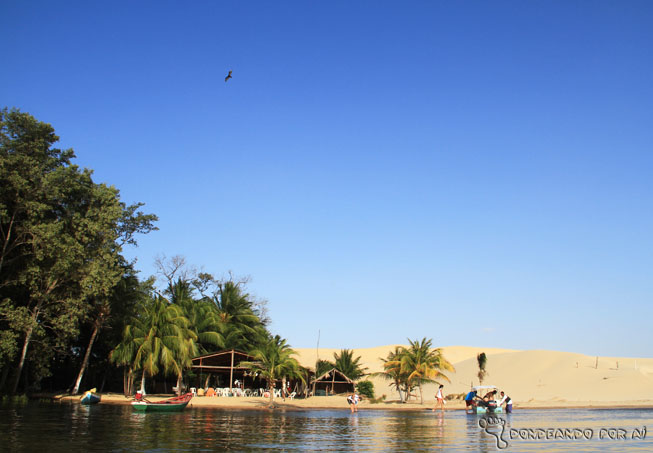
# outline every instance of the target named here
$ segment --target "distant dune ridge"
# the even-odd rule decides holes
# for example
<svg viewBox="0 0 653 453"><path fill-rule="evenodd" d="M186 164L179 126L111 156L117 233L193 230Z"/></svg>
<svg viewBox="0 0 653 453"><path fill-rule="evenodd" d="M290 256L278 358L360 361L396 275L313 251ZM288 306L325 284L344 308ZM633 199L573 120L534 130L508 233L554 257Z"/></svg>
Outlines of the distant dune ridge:
<svg viewBox="0 0 653 453"><path fill-rule="evenodd" d="M653 401L653 358L629 358L599 357L597 367L597 358L581 354L564 352L536 350L523 351L506 349L459 346L441 347L445 358L455 366L456 373L447 373L452 383L442 382L445 386L445 395L469 392L471 383L478 386L476 354L484 351L488 358L487 365L488 374L483 384L495 385L505 391L518 403L573 404L601 403L634 404ZM361 356L361 364L368 368L368 372L382 371L381 358L385 358L397 345L388 345L372 348L354 349L354 357ZM381 378L372 378L377 396L385 394L388 400L398 399L398 393ZM297 357L302 365L314 368L316 360L316 348L297 348ZM431 384L424 386L424 402L434 400L436 385ZM319 348L319 359L333 360L333 353L341 350Z"/></svg>

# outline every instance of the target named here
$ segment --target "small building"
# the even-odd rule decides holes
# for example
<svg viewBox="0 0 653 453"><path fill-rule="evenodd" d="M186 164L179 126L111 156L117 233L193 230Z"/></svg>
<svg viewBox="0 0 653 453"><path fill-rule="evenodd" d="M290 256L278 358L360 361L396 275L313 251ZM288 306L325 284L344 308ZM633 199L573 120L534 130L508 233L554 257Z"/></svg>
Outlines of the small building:
<svg viewBox="0 0 653 453"><path fill-rule="evenodd" d="M340 394L353 392L355 387L354 381L350 379L340 371L335 368L333 368L322 375L311 381L313 388L313 396Z"/></svg>

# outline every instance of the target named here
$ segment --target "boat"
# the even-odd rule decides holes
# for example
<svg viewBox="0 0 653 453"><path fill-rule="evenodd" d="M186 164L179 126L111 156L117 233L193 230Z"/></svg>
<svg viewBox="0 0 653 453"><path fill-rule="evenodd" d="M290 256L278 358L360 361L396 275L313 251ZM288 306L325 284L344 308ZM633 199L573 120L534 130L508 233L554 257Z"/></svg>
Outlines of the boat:
<svg viewBox="0 0 653 453"><path fill-rule="evenodd" d="M96 394L96 389L94 388L84 393L86 394L84 394L80 399L80 403L84 405L88 405L95 404L99 403L101 399L101 396Z"/></svg>
<svg viewBox="0 0 653 453"><path fill-rule="evenodd" d="M484 386L478 386L472 387L472 391L478 392L473 405L471 408L471 412L467 413L477 414L498 413L503 413L503 408L497 404L497 401L483 401L483 396L480 395L481 392L486 394L492 391L496 391L498 387L490 385Z"/></svg>
<svg viewBox="0 0 653 453"><path fill-rule="evenodd" d="M167 412L182 411L188 404L193 397L192 393L186 393L186 394L160 401L149 401L144 398L138 399L131 403L134 410L142 412Z"/></svg>

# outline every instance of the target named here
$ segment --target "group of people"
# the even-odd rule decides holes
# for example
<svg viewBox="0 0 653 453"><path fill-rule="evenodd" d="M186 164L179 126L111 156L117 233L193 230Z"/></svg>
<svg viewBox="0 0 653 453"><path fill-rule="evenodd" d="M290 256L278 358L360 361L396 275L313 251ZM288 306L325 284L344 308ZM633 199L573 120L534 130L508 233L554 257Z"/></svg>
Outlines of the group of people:
<svg viewBox="0 0 653 453"><path fill-rule="evenodd" d="M487 408L492 411L498 407L502 407L505 403L504 409L506 413L512 413L513 405L512 399L501 390L498 401L497 396L498 390L495 389L489 392L482 397L478 396L477 391L473 390L468 393L465 398L466 408L466 412L470 413L474 412L474 408L480 405ZM432 411L436 411L439 407L444 412L444 406L446 403L443 393L444 386L440 385L435 396L436 404Z"/></svg>
<svg viewBox="0 0 653 453"><path fill-rule="evenodd" d="M472 390L465 396L466 410L469 413L473 412L475 407L479 405L486 407L491 411L495 410L498 407L502 407L505 403L505 413L512 413L513 405L512 399L502 391L500 393L500 398L497 402L497 394L498 390L494 390L487 393L482 397L479 397L476 390Z"/></svg>

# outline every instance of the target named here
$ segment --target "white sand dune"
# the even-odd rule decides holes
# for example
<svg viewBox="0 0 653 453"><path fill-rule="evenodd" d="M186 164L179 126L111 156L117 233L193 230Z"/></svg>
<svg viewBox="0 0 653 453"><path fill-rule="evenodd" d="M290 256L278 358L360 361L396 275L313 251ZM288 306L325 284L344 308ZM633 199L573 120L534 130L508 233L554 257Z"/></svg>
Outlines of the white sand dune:
<svg viewBox="0 0 653 453"><path fill-rule="evenodd" d="M487 366L488 375L483 383L495 385L504 390L517 402L530 403L576 403L581 404L614 402L619 405L645 401L653 402L653 358L631 358L599 357L597 366L597 357L565 352L534 350L524 351L504 349L461 346L442 347L444 356L456 367L456 373L447 373L451 383L445 382L445 394L466 393L472 384L478 385L476 355L484 351L488 357ZM361 363L371 372L382 371L381 357L386 357L396 346L388 345L372 348L354 349L354 357L361 356ZM372 377L377 395L386 394L389 400L398 399L398 393L389 386L387 381ZM316 349L297 349L297 357L302 365L314 368L316 359ZM437 388L434 384L424 385L424 402L433 400ZM333 353L341 350L320 348L319 359L333 360Z"/></svg>

